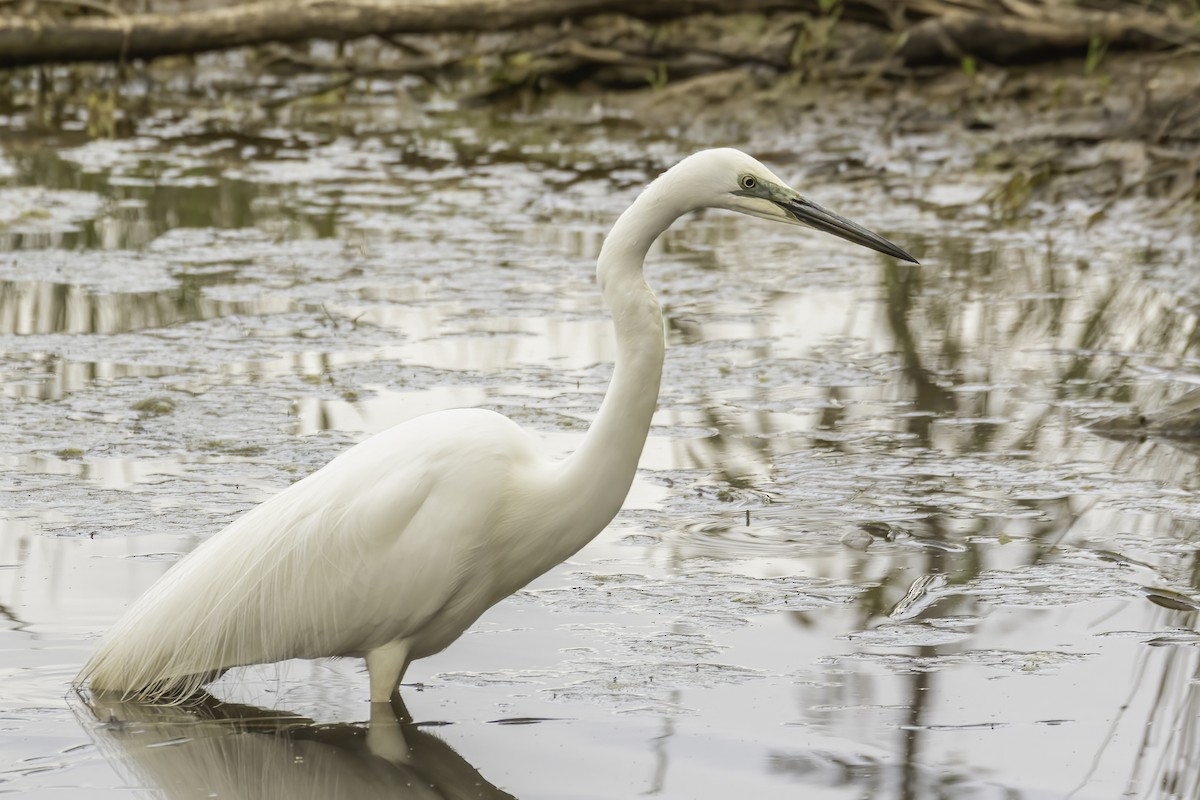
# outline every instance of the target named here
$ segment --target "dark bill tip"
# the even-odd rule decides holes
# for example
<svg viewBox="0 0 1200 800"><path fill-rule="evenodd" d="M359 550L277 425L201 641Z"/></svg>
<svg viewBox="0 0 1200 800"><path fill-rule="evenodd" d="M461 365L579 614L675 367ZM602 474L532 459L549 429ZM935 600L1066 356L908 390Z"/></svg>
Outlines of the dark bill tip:
<svg viewBox="0 0 1200 800"><path fill-rule="evenodd" d="M920 264L915 258L894 243L846 218L829 211L818 205L802 198L778 204L800 223L895 258L915 264Z"/></svg>

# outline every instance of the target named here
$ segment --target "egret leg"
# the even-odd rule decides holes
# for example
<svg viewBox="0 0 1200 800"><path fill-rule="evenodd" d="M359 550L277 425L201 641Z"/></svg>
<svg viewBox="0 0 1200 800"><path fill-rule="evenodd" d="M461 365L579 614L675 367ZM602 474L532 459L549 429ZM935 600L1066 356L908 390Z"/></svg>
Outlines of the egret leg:
<svg viewBox="0 0 1200 800"><path fill-rule="evenodd" d="M410 760L410 749L405 738L402 720L397 717L390 705L372 702L371 707L371 714L366 736L366 743L369 751L379 757L396 764L404 764Z"/></svg>
<svg viewBox="0 0 1200 800"><path fill-rule="evenodd" d="M408 644L401 640L396 640L369 651L365 656L370 682L370 698L372 703L388 703L392 695L396 691L408 664Z"/></svg>

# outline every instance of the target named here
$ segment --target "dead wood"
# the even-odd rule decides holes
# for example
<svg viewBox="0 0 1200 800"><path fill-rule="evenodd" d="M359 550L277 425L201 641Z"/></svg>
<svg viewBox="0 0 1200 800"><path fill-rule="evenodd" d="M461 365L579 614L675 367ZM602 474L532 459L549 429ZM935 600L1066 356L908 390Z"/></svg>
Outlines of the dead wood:
<svg viewBox="0 0 1200 800"><path fill-rule="evenodd" d="M213 51L272 42L285 43L311 39L348 40L372 35L500 30L605 13L621 13L639 17L664 18L707 12L762 10L796 4L785 0L355 0L307 0L301 3L267 0L260 2L174 14L143 14L42 18L16 15L0 20L0 67L90 61L122 61Z"/></svg>
<svg viewBox="0 0 1200 800"><path fill-rule="evenodd" d="M268 0L175 13L126 13L118 0L0 0L0 68L37 64L97 61L118 62L270 44L290 44L315 39L345 41L374 36L395 43L405 34L473 34L572 23L583 32L536 53L541 75L577 75L600 69L635 77L650 69L666 69L672 78L755 64L781 71L820 67L838 49L836 74L890 73L893 69L960 63L965 59L1003 65L1085 54L1099 47L1167 50L1200 44L1196 13L1168 3L1156 7L1125 0L1068 3L1057 0L733 0L345 0ZM713 24L695 26L702 36L665 50L657 31L635 43L608 41L589 20L689 20L703 14L759 16L764 23L758 32L722 31L720 18ZM455 59L412 58L412 73L429 79L441 64L452 67ZM867 35L842 36L848 20ZM387 64L387 72L403 71L405 67ZM374 71L365 64L359 73Z"/></svg>
<svg viewBox="0 0 1200 800"><path fill-rule="evenodd" d="M978 13L953 10L923 20L908 31L898 53L905 65L914 66L941 63L956 63L967 57L995 64L1017 64L1085 54L1097 45L1148 50L1170 49L1200 41L1200 28L1177 21L1163 14L1138 11L1105 12L1080 9L1042 8L1021 2L1019 14Z"/></svg>

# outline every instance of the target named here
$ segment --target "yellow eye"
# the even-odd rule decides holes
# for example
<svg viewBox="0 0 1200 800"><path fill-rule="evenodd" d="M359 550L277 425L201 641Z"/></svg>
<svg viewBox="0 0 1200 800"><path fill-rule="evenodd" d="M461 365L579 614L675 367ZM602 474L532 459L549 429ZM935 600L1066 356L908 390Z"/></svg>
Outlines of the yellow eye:
<svg viewBox="0 0 1200 800"><path fill-rule="evenodd" d="M754 177L747 174L740 179L740 184L743 189L748 190L753 190L756 186L756 181Z"/></svg>

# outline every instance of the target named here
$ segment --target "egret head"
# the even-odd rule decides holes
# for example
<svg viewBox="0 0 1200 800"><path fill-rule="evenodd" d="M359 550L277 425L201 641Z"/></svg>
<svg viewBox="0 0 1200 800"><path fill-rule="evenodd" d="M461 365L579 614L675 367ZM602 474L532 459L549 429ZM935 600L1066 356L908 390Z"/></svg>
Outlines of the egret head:
<svg viewBox="0 0 1200 800"><path fill-rule="evenodd" d="M754 158L735 149L723 148L699 152L680 163L675 169L682 168L696 184L698 207L720 207L770 220L803 226L829 233L854 243L902 260L917 263L916 259L901 248L879 235L804 198Z"/></svg>

